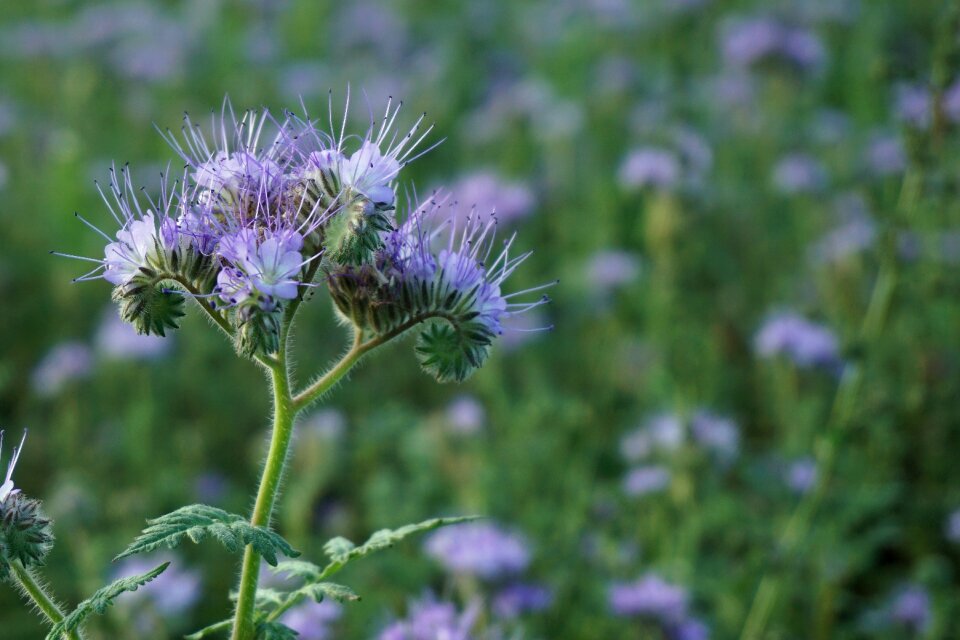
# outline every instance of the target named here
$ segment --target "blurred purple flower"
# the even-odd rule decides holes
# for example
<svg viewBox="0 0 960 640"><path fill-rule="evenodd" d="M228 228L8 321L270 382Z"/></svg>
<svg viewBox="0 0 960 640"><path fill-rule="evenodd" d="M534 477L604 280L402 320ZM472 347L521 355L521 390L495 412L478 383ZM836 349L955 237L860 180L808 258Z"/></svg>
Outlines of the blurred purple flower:
<svg viewBox="0 0 960 640"><path fill-rule="evenodd" d="M201 474L194 480L194 493L199 501L206 504L216 504L220 502L225 495L228 489L229 483L225 476L217 472L209 471Z"/></svg>
<svg viewBox="0 0 960 640"><path fill-rule="evenodd" d="M107 358L118 360L149 360L161 357L169 352L172 342L170 338L166 339L155 335L149 335L139 334L133 326L120 318L115 309L111 307L106 311L96 334L95 341L97 351Z"/></svg>
<svg viewBox="0 0 960 640"><path fill-rule="evenodd" d="M480 602L474 602L464 612L459 612L453 603L438 601L430 597L426 597L410 605L407 618L393 623L383 630L377 640L476 640L473 631L480 614Z"/></svg>
<svg viewBox="0 0 960 640"><path fill-rule="evenodd" d="M640 264L638 259L634 254L619 250L603 250L592 255L586 266L586 274L587 280L592 287L598 289L602 292L607 292L611 290L634 282L640 274Z"/></svg>
<svg viewBox="0 0 960 640"><path fill-rule="evenodd" d="M895 99L895 111L899 120L909 126L919 129L926 129L931 125L933 101L929 90L926 86L902 84L896 88Z"/></svg>
<svg viewBox="0 0 960 640"><path fill-rule="evenodd" d="M709 629L706 624L701 621L694 618L689 618L670 627L669 632L669 636L671 640L709 640L710 634Z"/></svg>
<svg viewBox="0 0 960 640"><path fill-rule="evenodd" d="M163 562L171 562L170 566L158 577L134 592L126 594L119 600L119 604L132 607L150 607L163 617L173 620L181 619L198 601L202 595L202 582L198 572L182 568L182 560L170 552L144 556L133 556L122 561L111 574L113 580L147 572Z"/></svg>
<svg viewBox="0 0 960 640"><path fill-rule="evenodd" d="M724 59L730 65L736 67L747 67L767 60L778 59L791 63L802 69L814 70L822 66L826 58L826 51L820 39L814 32L798 27L790 26L768 17L750 17L730 21L721 29L721 48Z"/></svg>
<svg viewBox="0 0 960 640"><path fill-rule="evenodd" d="M553 601L553 595L550 589L542 585L525 583L513 583L499 590L493 600L493 611L499 617L507 619L516 618L525 613L532 613L541 611L550 607Z"/></svg>
<svg viewBox="0 0 960 640"><path fill-rule="evenodd" d="M866 203L859 194L846 194L837 198L835 202L837 213L842 223L811 246L810 255L813 263L824 264L838 261L871 247L876 239L876 227Z"/></svg>
<svg viewBox="0 0 960 640"><path fill-rule="evenodd" d="M817 480L818 474L817 464L812 457L804 457L795 460L790 463L786 471L785 481L788 487L794 492L798 494L805 494L813 488Z"/></svg>
<svg viewBox="0 0 960 640"><path fill-rule="evenodd" d="M957 509L948 516L945 527L945 535L948 541L960 544L960 509Z"/></svg>
<svg viewBox="0 0 960 640"><path fill-rule="evenodd" d="M675 153L665 149L650 147L644 147L631 150L622 162L618 175L621 186L626 189L637 189L650 186L666 189L672 188L679 182L681 175L681 169L679 159Z"/></svg>
<svg viewBox="0 0 960 640"><path fill-rule="evenodd" d="M955 80L943 93L941 105L944 115L953 122L960 122L960 80Z"/></svg>
<svg viewBox="0 0 960 640"><path fill-rule="evenodd" d="M451 431L464 435L476 433L482 429L486 423L486 413L484 407L474 396L462 394L454 398L448 405L446 409L446 420Z"/></svg>
<svg viewBox="0 0 960 640"><path fill-rule="evenodd" d="M342 606L330 600L324 600L319 603L309 600L302 604L290 609L280 617L279 621L299 634L298 638L302 640L327 640L334 637L330 628L342 615Z"/></svg>
<svg viewBox="0 0 960 640"><path fill-rule="evenodd" d="M701 410L693 415L691 422L691 429L694 440L700 445L724 461L732 460L739 452L740 435L738 425L731 419L705 410Z"/></svg>
<svg viewBox="0 0 960 640"><path fill-rule="evenodd" d="M623 481L623 492L630 497L638 497L663 490L669 485L671 478L670 470L665 467L657 465L635 467L629 470Z"/></svg>
<svg viewBox="0 0 960 640"><path fill-rule="evenodd" d="M907 161L906 154L902 143L898 137L890 135L875 136L869 143L866 152L866 163L872 174L882 177L902 173L906 167Z"/></svg>
<svg viewBox="0 0 960 640"><path fill-rule="evenodd" d="M482 170L464 176L449 190L462 206L458 209L467 212L474 206L479 215L486 216L494 211L499 222L510 223L528 216L534 209L535 199L531 190L521 182L509 181L488 170Z"/></svg>
<svg viewBox="0 0 960 640"><path fill-rule="evenodd" d="M325 408L313 412L304 419L303 429L317 435L324 439L331 440L339 439L346 429L347 423L346 418L342 411L334 408Z"/></svg>
<svg viewBox="0 0 960 640"><path fill-rule="evenodd" d="M665 624L677 623L686 618L689 597L685 589L664 580L655 573L648 573L635 582L615 583L608 589L608 601L611 609L615 615L627 617L640 616L651 618Z"/></svg>
<svg viewBox="0 0 960 640"><path fill-rule="evenodd" d="M774 186L782 193L788 195L813 192L820 190L825 186L827 178L826 172L820 163L809 155L801 153L794 153L783 157L774 167L772 178Z"/></svg>
<svg viewBox="0 0 960 640"><path fill-rule="evenodd" d="M755 348L759 355L768 358L781 355L788 357L799 367L834 367L840 363L839 348L837 339L833 332L825 326L808 320L792 312L784 312L767 318L755 338Z"/></svg>
<svg viewBox="0 0 960 640"><path fill-rule="evenodd" d="M53 347L36 366L32 372L31 379L32 388L39 396L50 397L57 394L72 381L86 377L92 372L94 361L92 351L82 343L74 341L68 341Z"/></svg>
<svg viewBox="0 0 960 640"><path fill-rule="evenodd" d="M931 621L930 598L926 590L919 585L911 584L904 587L894 596L889 606L889 616L893 622L906 628L912 632L919 634L925 632Z"/></svg>
<svg viewBox="0 0 960 640"><path fill-rule="evenodd" d="M489 522L473 522L443 528L430 535L424 545L427 553L443 565L448 571L459 574L474 575L484 579L493 579L522 572L530 563L530 553L527 543L520 535L506 531Z"/></svg>

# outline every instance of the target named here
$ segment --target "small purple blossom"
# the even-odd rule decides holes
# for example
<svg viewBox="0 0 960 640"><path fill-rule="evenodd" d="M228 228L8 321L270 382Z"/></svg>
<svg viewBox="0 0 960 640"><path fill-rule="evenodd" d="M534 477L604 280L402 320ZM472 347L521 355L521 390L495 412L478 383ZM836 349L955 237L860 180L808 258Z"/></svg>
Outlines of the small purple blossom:
<svg viewBox="0 0 960 640"><path fill-rule="evenodd" d="M611 609L615 615L626 617L640 616L653 619L664 624L678 623L686 617L689 598L687 591L682 587L668 582L655 573L648 573L638 580L631 582L612 584L608 592L608 601Z"/></svg>
<svg viewBox="0 0 960 640"><path fill-rule="evenodd" d="M324 600L319 603L308 600L284 613L280 618L280 622L297 632L302 640L327 640L334 637L330 627L343 615L342 606L330 600Z"/></svg>
<svg viewBox="0 0 960 640"><path fill-rule="evenodd" d="M918 85L903 84L897 87L895 95L895 111L898 119L907 125L917 129L925 129L929 127L932 121L933 102L931 93L927 87Z"/></svg>
<svg viewBox="0 0 960 640"><path fill-rule="evenodd" d="M492 607L494 612L498 617L508 619L516 618L526 613L533 613L545 610L551 606L553 601L553 594L551 590L543 585L526 583L513 583L499 590L494 598Z"/></svg>
<svg viewBox="0 0 960 640"><path fill-rule="evenodd" d="M449 403L446 409L446 419L450 429L455 433L464 434L474 434L481 430L486 423L486 413L484 407L475 397L464 394L456 397Z"/></svg>
<svg viewBox="0 0 960 640"><path fill-rule="evenodd" d="M34 390L39 396L48 397L56 395L73 380L85 378L92 372L94 361L92 351L81 342L71 341L62 343L52 348L36 366L31 374L31 383Z"/></svg>
<svg viewBox="0 0 960 640"><path fill-rule="evenodd" d="M919 585L911 584L905 586L893 597L888 610L890 618L893 622L904 627L916 634L925 632L931 621L931 614L930 597L926 590Z"/></svg>
<svg viewBox="0 0 960 640"><path fill-rule="evenodd" d="M881 177L899 174L905 170L907 162L906 154L902 142L898 137L890 135L880 135L873 138L869 143L866 150L866 163L872 174Z"/></svg>
<svg viewBox="0 0 960 640"><path fill-rule="evenodd" d="M640 263L636 256L628 252L617 250L604 250L596 253L590 258L586 266L586 277L591 286L601 291L605 292L634 282L640 274Z"/></svg>
<svg viewBox="0 0 960 640"><path fill-rule="evenodd" d="M494 524L487 522L474 522L440 529L429 536L424 545L427 553L442 564L446 569L454 573L472 575L485 579L493 579L522 572L530 563L530 551L526 541L519 535L502 529Z"/></svg>
<svg viewBox="0 0 960 640"><path fill-rule="evenodd" d="M324 439L331 440L335 440L341 437L347 428L347 421L345 416L342 411L332 408L323 408L312 413L304 419L303 429L310 432L318 435Z"/></svg>
<svg viewBox="0 0 960 640"><path fill-rule="evenodd" d="M480 212L493 212L501 223L508 224L526 217L532 213L535 203L534 193L521 182L507 180L490 170L481 170L464 176L450 188L450 191L459 202Z"/></svg>
<svg viewBox="0 0 960 640"><path fill-rule="evenodd" d="M790 26L768 17L751 17L731 21L724 25L721 35L721 49L725 62L734 67L747 67L769 60L781 60L806 70L815 70L822 66L826 58L826 51L819 37L814 33L803 28Z"/></svg>
<svg viewBox="0 0 960 640"><path fill-rule="evenodd" d="M194 492L200 502L207 504L215 504L220 502L224 497L229 487L229 483L226 477L219 473L213 471L209 471L199 474L194 481Z"/></svg>
<svg viewBox="0 0 960 640"><path fill-rule="evenodd" d="M171 342L157 336L139 334L132 325L123 321L117 314L115 309L111 308L106 311L96 334L95 341L97 351L107 358L115 360L153 360L161 357L170 352Z"/></svg>
<svg viewBox="0 0 960 640"><path fill-rule="evenodd" d="M946 521L945 528L945 535L948 541L960 544L960 509L958 509L949 514Z"/></svg>
<svg viewBox="0 0 960 640"><path fill-rule="evenodd" d="M816 462L812 457L803 457L793 461L788 465L785 476L785 480L788 487L794 492L798 494L805 494L811 490L816 484L818 476L818 470Z"/></svg>
<svg viewBox="0 0 960 640"><path fill-rule="evenodd" d="M700 620L693 618L689 618L669 627L669 636L671 640L709 640L710 635L710 631L708 626Z"/></svg>
<svg viewBox="0 0 960 640"><path fill-rule="evenodd" d="M665 149L649 147L633 149L625 158L620 167L618 175L621 186L626 189L638 189L648 187L655 187L663 189L669 189L677 185L681 177L681 171L680 160L674 152Z"/></svg>
<svg viewBox="0 0 960 640"><path fill-rule="evenodd" d="M378 640L475 640L474 629L481 613L479 602L475 602L461 613L453 603L438 601L430 596L410 604L407 618L393 623L384 629L378 636Z"/></svg>
<svg viewBox="0 0 960 640"><path fill-rule="evenodd" d="M960 121L960 80L955 80L944 92L942 98L941 107L945 116L951 121L955 123Z"/></svg>
<svg viewBox="0 0 960 640"><path fill-rule="evenodd" d="M783 355L789 358L799 367L832 367L840 363L839 345L836 337L832 331L823 325L812 322L794 313L784 312L770 317L765 322L755 338L755 348L759 355L767 358Z"/></svg>
<svg viewBox="0 0 960 640"><path fill-rule="evenodd" d="M656 465L635 467L628 472L623 481L623 492L630 497L637 497L661 491L668 487L671 479L670 471L665 467Z"/></svg>
<svg viewBox="0 0 960 640"><path fill-rule="evenodd" d="M800 153L784 156L774 167L772 179L774 185L782 194L789 195L814 192L823 188L826 183L826 173L821 164L809 155Z"/></svg>
<svg viewBox="0 0 960 640"><path fill-rule="evenodd" d="M739 429L735 421L727 417L717 415L705 410L699 410L691 420L691 429L694 440L700 445L724 461L729 461L736 457L739 451L740 436Z"/></svg>

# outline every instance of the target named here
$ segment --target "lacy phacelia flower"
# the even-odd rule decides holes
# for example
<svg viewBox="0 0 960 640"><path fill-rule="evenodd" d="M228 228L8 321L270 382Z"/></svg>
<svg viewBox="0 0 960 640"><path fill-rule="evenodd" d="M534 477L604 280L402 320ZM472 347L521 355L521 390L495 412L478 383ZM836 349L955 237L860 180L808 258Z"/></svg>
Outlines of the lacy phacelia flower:
<svg viewBox="0 0 960 640"><path fill-rule="evenodd" d="M525 541L518 535L505 531L490 523L478 522L444 528L437 531L428 538L425 544L425 550L451 572L478 576L485 579L494 579L502 576L515 574L525 569L530 561L530 552Z"/></svg>
<svg viewBox="0 0 960 640"><path fill-rule="evenodd" d="M342 606L333 601L325 600L319 603L308 601L289 610L280 617L280 622L295 631L302 640L327 640L334 637L330 627L342 616L343 612Z"/></svg>
<svg viewBox="0 0 960 640"><path fill-rule="evenodd" d="M648 573L637 581L628 583L618 583L611 586L608 595L610 607L617 616L643 616L655 619L666 624L675 623L686 617L689 597L685 588L669 583L654 573Z"/></svg>
<svg viewBox="0 0 960 640"><path fill-rule="evenodd" d="M510 301L514 296L542 289L538 286L516 294L504 294L500 287L529 254L511 255L512 238L495 252L495 216L482 223L476 213L458 221L454 215L439 225L434 219L439 208L434 202L413 209L400 225L395 212L396 181L401 168L424 152L417 148L433 127L420 131L423 115L404 136L395 130L399 108L389 101L382 120L372 122L364 136L346 134L346 111L338 130L320 131L314 121L287 114L278 122L267 111L247 112L238 119L227 101L213 121L213 136L209 139L187 116L180 139L168 131L164 136L186 163L184 178L169 188L164 182L157 202L136 194L128 170L112 175L107 204L120 227L115 240L97 229L109 242L95 269L79 279L103 278L115 285L114 298L121 306L121 317L143 333L160 334L179 325L185 296L193 297L231 335L240 354L255 357L276 352L286 305L301 299L322 268L339 312L359 331L385 340L426 322L415 349L423 368L441 381L464 379L486 359L492 340L503 332L501 321L546 302L545 297L525 304ZM446 234L446 247L434 246Z"/></svg>
<svg viewBox="0 0 960 640"><path fill-rule="evenodd" d="M359 267L348 266L330 273L328 284L337 307L345 318L360 329L382 334L400 333L420 323L428 323L420 335L415 349L422 368L440 381L462 381L484 362L494 339L503 332L501 321L512 315L523 313L549 301L545 296L531 302L513 303L511 298L549 287L552 283L505 295L500 286L531 253L510 256L514 237L509 238L498 252L494 252L495 219L483 222L471 215L461 229L456 226L456 216L449 218L447 225L438 224L435 219L442 205L433 200L413 210L403 224L385 235L383 247L377 251L370 262Z"/></svg>

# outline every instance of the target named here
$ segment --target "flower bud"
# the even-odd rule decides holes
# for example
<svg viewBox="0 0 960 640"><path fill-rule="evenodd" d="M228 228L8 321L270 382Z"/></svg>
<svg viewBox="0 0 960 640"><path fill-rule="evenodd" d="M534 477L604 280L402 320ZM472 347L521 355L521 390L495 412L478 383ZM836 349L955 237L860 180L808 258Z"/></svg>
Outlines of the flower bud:
<svg viewBox="0 0 960 640"><path fill-rule="evenodd" d="M17 492L9 495L0 505L0 579L6 578L9 569L8 564L17 560L26 567L42 565L53 545L54 539L51 522L42 511L40 502Z"/></svg>

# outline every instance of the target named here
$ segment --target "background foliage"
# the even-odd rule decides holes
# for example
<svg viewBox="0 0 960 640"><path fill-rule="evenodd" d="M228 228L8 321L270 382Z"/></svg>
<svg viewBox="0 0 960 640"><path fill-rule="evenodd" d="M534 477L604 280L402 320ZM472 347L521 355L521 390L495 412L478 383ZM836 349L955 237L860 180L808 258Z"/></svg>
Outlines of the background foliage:
<svg viewBox="0 0 960 640"><path fill-rule="evenodd" d="M534 557L526 576L552 589L552 606L520 621L529 638L630 638L657 632L608 606L609 585L653 572L688 590L692 608L716 638L737 638L761 575L772 571L785 585L772 612L771 638L952 637L960 608L960 551L947 521L960 502L956 454L960 430L958 135L949 89L959 76L956 16L945 3L921 1L725 2L714 0L327 3L313 1L92 3L49 0L4 4L0 24L0 424L13 433L30 428L17 485L44 501L60 536L47 573L62 597L76 603L105 582L108 563L152 517L201 500L234 512L247 511L265 441L269 401L262 376L194 312L163 348L121 349L109 332L109 287L104 283L71 284L83 265L48 255L51 249L98 256L104 243L70 214L108 220L91 180L105 180L110 161L130 161L138 181L149 187L173 155L151 126L178 128L183 109L199 115L230 96L236 106L306 107L323 116L329 88L340 105L347 82L378 110L388 94L404 98L408 120L424 109L447 141L406 170L422 192L446 183L468 203L483 197L521 212L503 226L520 230L520 247L537 251L513 281L517 287L560 277L554 303L531 325L557 324L552 333L509 333L484 369L462 387L437 385L419 372L409 342L391 346L361 367L300 430L276 525L307 558L320 558L322 541L339 534L362 541L374 530L445 514L483 513L525 537ZM480 582L450 577L413 542L347 569L341 578L365 598L345 606L336 637L371 637L426 588L460 601L490 594ZM842 369L806 368L758 353L754 338L771 314L789 308L835 334L845 366L862 366L863 381L841 434L829 418ZM732 419L739 435L720 459L693 438L654 454L669 478L661 489L630 496L620 441L656 415L677 415L685 431L699 409ZM185 547L176 562L203 575L199 600L183 614L155 621L143 637L173 637L225 616L238 562L217 546ZM817 441L836 436L838 454L820 507L796 551L784 557L771 551L800 497L790 485L791 464L815 455ZM295 341L305 379L346 346L328 303L320 295L301 315ZM859 331L882 264L897 280L883 329L864 342ZM40 638L41 626L8 589L0 591L0 625L6 638ZM781 53L758 32L735 41L737 25L761 16L798 30L796 49ZM895 595L910 585L929 595L929 618L920 626L896 621ZM119 606L93 631L106 639L135 623L136 608ZM493 186L467 193L479 170L497 174ZM483 409L465 418L464 393Z"/></svg>

